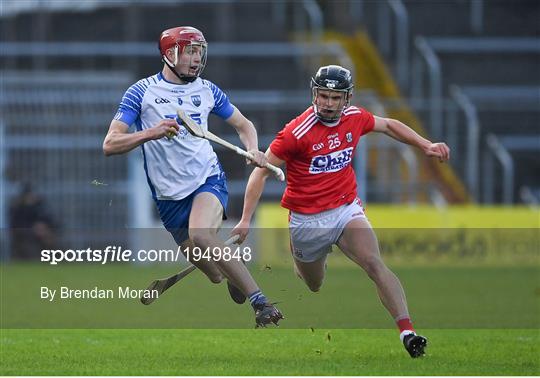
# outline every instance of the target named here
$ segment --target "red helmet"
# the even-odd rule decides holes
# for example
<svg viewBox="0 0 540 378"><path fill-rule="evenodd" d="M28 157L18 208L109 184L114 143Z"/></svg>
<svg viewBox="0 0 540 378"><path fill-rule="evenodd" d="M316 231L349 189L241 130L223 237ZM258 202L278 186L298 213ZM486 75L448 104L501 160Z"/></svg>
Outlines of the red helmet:
<svg viewBox="0 0 540 378"><path fill-rule="evenodd" d="M200 75L206 63L207 53L207 43L201 31L193 27L187 26L182 26L165 30L161 33L159 41L159 49L163 59L172 71L176 73L174 69L178 61L178 56L183 53L184 49L188 46L195 45L201 46L202 50L201 57L201 62L195 76L191 77L182 77L182 79L192 79L191 81ZM167 58L166 53L170 48L175 48L175 60L172 62Z"/></svg>

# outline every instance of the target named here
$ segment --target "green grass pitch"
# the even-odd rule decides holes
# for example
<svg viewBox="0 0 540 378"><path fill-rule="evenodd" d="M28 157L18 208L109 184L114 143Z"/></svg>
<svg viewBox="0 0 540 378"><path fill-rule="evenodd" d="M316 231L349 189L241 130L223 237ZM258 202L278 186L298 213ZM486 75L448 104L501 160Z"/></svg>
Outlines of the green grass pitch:
<svg viewBox="0 0 540 378"><path fill-rule="evenodd" d="M540 336L538 330L428 330L424 333L430 338L430 345L426 357L412 360L399 344L395 330L284 330L276 329L254 330L2 330L2 375L249 375L539 375Z"/></svg>
<svg viewBox="0 0 540 378"><path fill-rule="evenodd" d="M124 285L143 288L154 278L166 276L178 269L173 266L80 265L53 267L34 264L12 264L2 266L0 308L0 375L540 375L540 271L537 267L397 267L393 269L403 282L416 326L429 340L427 355L420 359L411 359L399 341L397 331L380 303L370 280L356 267L332 267L331 263L321 293L310 293L294 275L291 268L251 269L255 277L270 298L280 301L279 307L287 315L280 328L253 329L253 315L249 305L238 306L228 298L224 284L212 285L197 271L179 283L150 306L143 306L135 300L47 302L39 299L39 286L45 284L51 286L64 285L82 287Z"/></svg>

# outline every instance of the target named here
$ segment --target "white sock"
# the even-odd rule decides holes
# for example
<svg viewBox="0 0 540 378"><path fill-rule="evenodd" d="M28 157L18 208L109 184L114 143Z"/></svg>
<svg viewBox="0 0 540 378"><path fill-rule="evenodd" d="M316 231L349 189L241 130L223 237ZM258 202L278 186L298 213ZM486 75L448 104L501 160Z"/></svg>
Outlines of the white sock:
<svg viewBox="0 0 540 378"><path fill-rule="evenodd" d="M405 330L400 333L400 339L402 343L404 339L407 335L413 334L415 335L417 334L413 331L409 330Z"/></svg>

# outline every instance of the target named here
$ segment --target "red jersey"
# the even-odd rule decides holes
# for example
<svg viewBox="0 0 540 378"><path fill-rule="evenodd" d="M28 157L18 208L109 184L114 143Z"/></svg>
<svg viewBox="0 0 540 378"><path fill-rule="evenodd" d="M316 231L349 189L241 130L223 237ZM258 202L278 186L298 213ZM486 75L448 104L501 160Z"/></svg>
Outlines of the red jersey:
<svg viewBox="0 0 540 378"><path fill-rule="evenodd" d="M357 196L357 187L356 178L352 165L352 160L358 143L361 136L374 129L374 117L369 111L349 105L343 112L339 123L334 126L327 126L320 122L311 106L304 113L287 124L278 134L270 146L271 152L277 157L286 162L287 174L287 186L281 201L282 206L293 211L306 214L310 214L332 209L353 201Z"/></svg>

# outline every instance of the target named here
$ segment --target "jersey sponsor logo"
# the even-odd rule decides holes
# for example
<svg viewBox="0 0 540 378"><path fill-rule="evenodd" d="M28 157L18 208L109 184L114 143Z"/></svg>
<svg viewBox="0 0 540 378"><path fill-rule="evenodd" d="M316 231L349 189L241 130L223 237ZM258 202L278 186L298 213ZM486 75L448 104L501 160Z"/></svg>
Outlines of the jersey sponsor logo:
<svg viewBox="0 0 540 378"><path fill-rule="evenodd" d="M348 143L352 142L352 134L353 133L349 132L346 134L346 138L347 142L350 142Z"/></svg>
<svg viewBox="0 0 540 378"><path fill-rule="evenodd" d="M189 115L197 124L201 125L202 123L202 115L199 113L190 113Z"/></svg>
<svg viewBox="0 0 540 378"><path fill-rule="evenodd" d="M186 129L184 125L184 121L176 114L167 114L169 115L164 115L165 118L170 119L174 119L179 125L178 137L181 139L185 139L187 137L189 133L187 129Z"/></svg>
<svg viewBox="0 0 540 378"><path fill-rule="evenodd" d="M163 98L155 98L154 100L156 104L166 104L171 102L167 99Z"/></svg>
<svg viewBox="0 0 540 378"><path fill-rule="evenodd" d="M198 124L201 125L202 123L202 117L201 113L191 113L187 114ZM180 126L185 125L184 121L179 117L175 114L171 114L169 115L165 115L165 118L174 119L175 119Z"/></svg>
<svg viewBox="0 0 540 378"><path fill-rule="evenodd" d="M352 159L353 151L353 146L343 150L336 151L326 155L321 155L313 157L310 166L309 171L311 174L315 174L335 172L339 171L347 167L351 163Z"/></svg>
<svg viewBox="0 0 540 378"><path fill-rule="evenodd" d="M201 104L201 99L200 95L192 95L191 98L192 103L197 107L199 107Z"/></svg>
<svg viewBox="0 0 540 378"><path fill-rule="evenodd" d="M318 144L314 144L312 147L313 150L316 151L320 150L320 149L324 148L324 143L316 143Z"/></svg>
<svg viewBox="0 0 540 378"><path fill-rule="evenodd" d="M181 139L185 139L185 137L187 137L189 133L187 129L183 126L180 126L179 129L178 135L179 135Z"/></svg>

